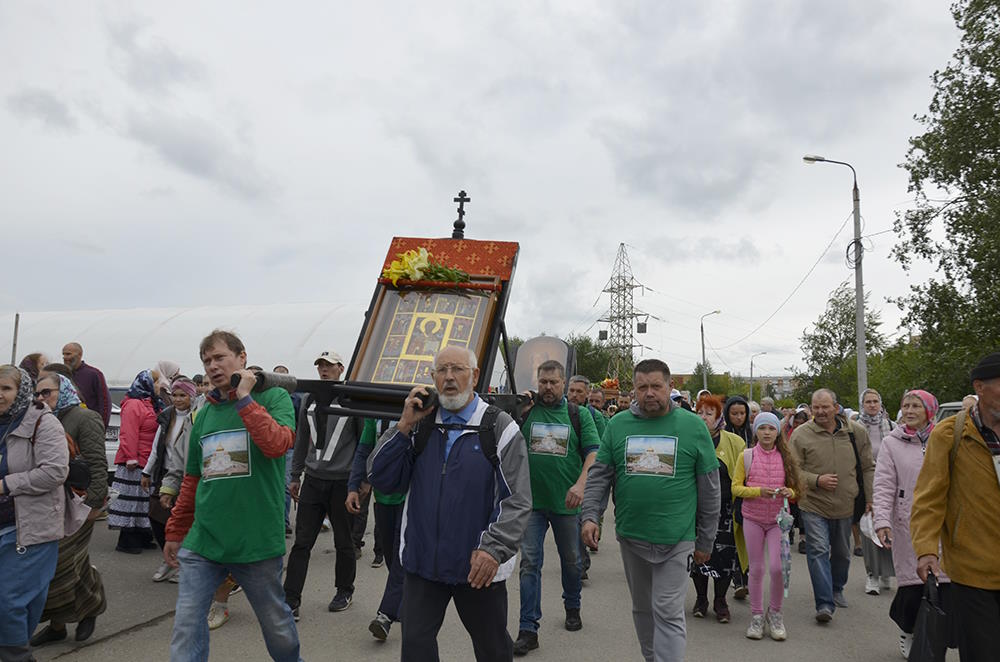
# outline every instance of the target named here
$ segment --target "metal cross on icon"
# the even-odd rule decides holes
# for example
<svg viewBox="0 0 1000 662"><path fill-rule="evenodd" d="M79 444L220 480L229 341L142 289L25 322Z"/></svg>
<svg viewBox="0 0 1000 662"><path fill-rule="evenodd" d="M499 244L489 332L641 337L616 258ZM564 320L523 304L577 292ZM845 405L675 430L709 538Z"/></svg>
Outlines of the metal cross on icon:
<svg viewBox="0 0 1000 662"><path fill-rule="evenodd" d="M454 228L452 236L453 239L464 239L464 230L466 226L464 219L465 212L464 208L464 204L471 201L464 190L460 190L458 197L454 198L453 201L459 203L458 210L458 218L454 223Z"/></svg>

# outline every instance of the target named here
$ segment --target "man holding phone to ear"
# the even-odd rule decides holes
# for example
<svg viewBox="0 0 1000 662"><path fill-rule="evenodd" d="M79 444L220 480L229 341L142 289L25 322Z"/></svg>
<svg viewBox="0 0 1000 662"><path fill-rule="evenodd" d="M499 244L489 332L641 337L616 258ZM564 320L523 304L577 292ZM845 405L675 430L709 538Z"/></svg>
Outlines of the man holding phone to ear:
<svg viewBox="0 0 1000 662"><path fill-rule="evenodd" d="M487 405L473 390L479 376L476 355L464 347L446 347L435 357L433 374L439 402L438 407L423 404L430 391L420 385L409 392L399 424L383 435L369 460L369 484L385 493L406 493L400 558L405 572L402 610L402 662L431 662L438 659L437 635L451 599L471 637L477 661L510 661L513 657L513 643L506 628L507 604L506 580L512 574L518 548L532 505L526 446L517 424L505 413Z"/></svg>
<svg viewBox="0 0 1000 662"><path fill-rule="evenodd" d="M285 454L294 441L295 418L289 393L280 387L251 392L258 379L246 367L246 348L234 333L216 329L201 342L200 356L213 388L192 427L186 468L178 499L167 524L163 554L169 566L181 569L170 656L173 662L208 660L209 656L208 610L215 590L230 573L243 589L257 616L270 658L282 662L300 661L298 635L290 609L286 606L280 580L285 547L283 524ZM236 387L231 386L233 375L239 376Z"/></svg>

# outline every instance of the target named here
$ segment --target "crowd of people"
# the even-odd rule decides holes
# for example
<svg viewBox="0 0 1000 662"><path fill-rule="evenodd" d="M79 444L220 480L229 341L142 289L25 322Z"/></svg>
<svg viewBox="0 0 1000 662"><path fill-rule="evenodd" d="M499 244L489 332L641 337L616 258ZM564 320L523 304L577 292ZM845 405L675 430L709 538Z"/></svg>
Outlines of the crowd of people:
<svg viewBox="0 0 1000 662"><path fill-rule="evenodd" d="M900 655L910 653L926 583L935 582L948 620L934 641L936 655L957 646L963 661L991 660L1000 645L1000 580L989 542L1000 540L1000 354L988 354L971 369L971 394L958 414L939 421L936 396L922 388L905 392L894 420L873 388L863 392L858 413L844 408L833 391L821 387L794 409L701 391L694 399L673 389L668 365L653 358L635 364L632 393L605 407L604 393L554 360L537 367L537 392L527 392L518 411L505 411L474 391L480 377L476 354L464 348L446 347L435 356L432 388L414 386L397 421L318 413L312 395L259 387L260 367L247 365L247 350L237 335L216 329L198 347L205 373L188 378L169 360L138 372L121 404L120 442L109 494L104 439L111 401L102 372L85 363L79 343L64 346L62 364L31 353L18 366L0 365L0 564L6 575L0 586L0 662L32 660L32 648L67 639L69 623L78 642L90 638L107 604L102 578L87 553L96 521L119 531L116 550L127 555L160 548L163 557L150 579L179 585L169 656L175 660L207 660L211 631L227 623L229 595L242 590L257 617L271 659L300 661L299 620L311 552L323 528L331 528L336 552L331 613L350 608L370 502L374 501L375 566L388 567L381 602L367 629L382 642L399 622L402 660L438 660L437 634L452 600L471 639L477 660L509 660L540 648L543 547L550 527L558 555L565 630L583 630L582 587L602 538L605 511L610 502L640 650L647 661L682 660L686 645L685 600L690 582L696 594L692 616L730 623L729 597L751 603L746 638L789 638L783 612L796 529L807 563L818 626L827 626L847 603L844 592L853 555L864 557L866 594L896 589L887 617L898 625ZM340 355L327 349L314 360L320 380L339 380L345 369ZM516 638L507 631L508 585L518 568L520 621ZM289 504L297 503L293 528Z"/></svg>

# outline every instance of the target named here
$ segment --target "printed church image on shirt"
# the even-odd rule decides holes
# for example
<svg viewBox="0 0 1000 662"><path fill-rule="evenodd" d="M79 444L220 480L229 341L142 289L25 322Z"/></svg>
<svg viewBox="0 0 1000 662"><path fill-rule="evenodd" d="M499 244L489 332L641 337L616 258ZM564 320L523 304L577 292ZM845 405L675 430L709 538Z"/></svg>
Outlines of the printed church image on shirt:
<svg viewBox="0 0 1000 662"><path fill-rule="evenodd" d="M208 435L201 438L202 453L202 479L208 479L231 478L251 475L248 435L245 430L231 430Z"/></svg>
<svg viewBox="0 0 1000 662"><path fill-rule="evenodd" d="M530 452L536 454L544 454L562 456L566 456L568 447L569 427L561 424L553 424L534 422L531 427L529 445Z"/></svg>
<svg viewBox="0 0 1000 662"><path fill-rule="evenodd" d="M676 455L676 447L677 439L673 437L653 437L629 436L626 441L625 473L629 475L649 475L665 477L673 477Z"/></svg>

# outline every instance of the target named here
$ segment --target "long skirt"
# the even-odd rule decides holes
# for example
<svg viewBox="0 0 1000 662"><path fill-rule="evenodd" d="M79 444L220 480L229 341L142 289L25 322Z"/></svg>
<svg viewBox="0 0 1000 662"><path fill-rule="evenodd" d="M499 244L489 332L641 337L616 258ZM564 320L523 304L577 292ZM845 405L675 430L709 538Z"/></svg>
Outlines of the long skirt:
<svg viewBox="0 0 1000 662"><path fill-rule="evenodd" d="M88 521L74 534L61 540L58 546L58 561L54 576L51 582L45 607L41 620L63 624L68 623L76 623L88 617L95 617L105 611L107 605L101 575L91 564L88 549L93 530L93 522Z"/></svg>
<svg viewBox="0 0 1000 662"><path fill-rule="evenodd" d="M891 577L895 576L892 553L889 549L879 547L867 536L862 535L862 548L865 568L868 575L875 577Z"/></svg>
<svg viewBox="0 0 1000 662"><path fill-rule="evenodd" d="M108 511L108 524L110 529L137 530L151 531L149 519L149 492L141 486L142 469L138 468L130 469L125 465L118 465L115 472L112 488L120 494L110 505Z"/></svg>
<svg viewBox="0 0 1000 662"><path fill-rule="evenodd" d="M0 647L26 645L38 624L44 607L49 585L55 571L58 554L58 543L54 541L27 546L19 551L16 539L16 528L10 527L0 537L0 567L4 577L0 584Z"/></svg>

